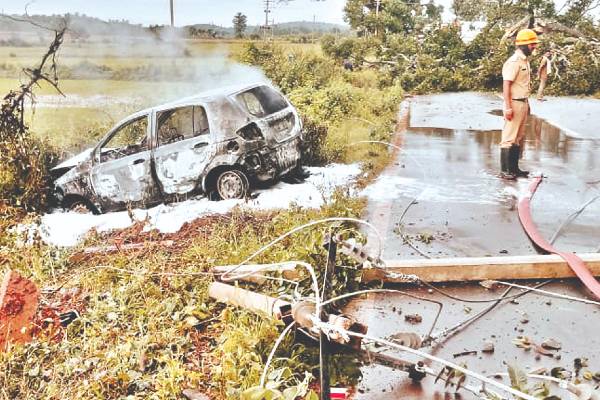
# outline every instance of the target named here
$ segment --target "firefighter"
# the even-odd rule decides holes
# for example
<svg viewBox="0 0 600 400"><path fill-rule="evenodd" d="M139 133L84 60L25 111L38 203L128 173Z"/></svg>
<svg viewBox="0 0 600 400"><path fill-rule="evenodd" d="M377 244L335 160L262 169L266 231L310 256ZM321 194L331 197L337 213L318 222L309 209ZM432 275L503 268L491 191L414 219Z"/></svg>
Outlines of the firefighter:
<svg viewBox="0 0 600 400"><path fill-rule="evenodd" d="M539 42L536 32L530 29L523 29L518 32L516 38L516 51L504 64L502 69L503 83L503 94L504 104L503 108L504 124L500 146L501 150L501 176L506 179L514 179L528 176L528 171L520 170L518 165L525 134L525 124L530 111L528 100L531 88L531 70L528 58L536 48Z"/></svg>

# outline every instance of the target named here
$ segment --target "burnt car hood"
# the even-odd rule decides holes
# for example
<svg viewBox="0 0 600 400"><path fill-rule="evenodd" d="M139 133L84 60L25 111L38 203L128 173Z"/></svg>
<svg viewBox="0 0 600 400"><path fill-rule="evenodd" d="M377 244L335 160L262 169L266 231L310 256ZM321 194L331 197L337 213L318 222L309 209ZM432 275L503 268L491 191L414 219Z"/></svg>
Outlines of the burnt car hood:
<svg viewBox="0 0 600 400"><path fill-rule="evenodd" d="M78 165L86 162L90 160L93 152L94 148L89 148L74 156L62 162L56 166L51 169L51 171L67 170L77 166Z"/></svg>

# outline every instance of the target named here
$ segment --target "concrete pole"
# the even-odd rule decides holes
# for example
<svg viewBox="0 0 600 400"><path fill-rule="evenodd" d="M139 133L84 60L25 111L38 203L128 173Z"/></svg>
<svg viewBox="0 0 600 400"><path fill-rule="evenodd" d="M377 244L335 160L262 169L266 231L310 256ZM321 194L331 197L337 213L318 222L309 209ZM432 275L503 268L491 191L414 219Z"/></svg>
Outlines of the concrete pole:
<svg viewBox="0 0 600 400"><path fill-rule="evenodd" d="M380 1L381 0L376 0L376 25L375 34L377 37L378 33L379 15Z"/></svg>
<svg viewBox="0 0 600 400"><path fill-rule="evenodd" d="M173 0L170 0L170 17L171 27L174 27L174 7Z"/></svg>

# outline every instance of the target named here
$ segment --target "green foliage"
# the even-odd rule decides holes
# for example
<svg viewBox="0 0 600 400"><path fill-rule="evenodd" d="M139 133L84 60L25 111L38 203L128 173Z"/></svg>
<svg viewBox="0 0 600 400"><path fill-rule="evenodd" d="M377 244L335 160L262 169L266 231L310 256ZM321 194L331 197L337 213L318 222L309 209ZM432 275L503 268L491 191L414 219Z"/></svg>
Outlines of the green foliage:
<svg viewBox="0 0 600 400"><path fill-rule="evenodd" d="M494 0L483 3L475 0L453 0L452 9L457 17L465 21L486 20L494 24L499 22L506 26L510 25L527 16L534 15L538 17L551 18L556 15L555 6L553 0L519 0L512 2L505 2L501 0Z"/></svg>
<svg viewBox="0 0 600 400"><path fill-rule="evenodd" d="M501 69L503 64L514 50L513 46L507 42L499 44L504 31L499 28L494 28L480 34L466 47L465 56L469 61L466 68L470 70L469 75L465 78L466 83L464 87L482 90L501 90L502 86L502 80Z"/></svg>
<svg viewBox="0 0 600 400"><path fill-rule="evenodd" d="M556 51L557 56L553 65L554 71L549 78L548 89L548 93L555 94L562 94L566 93L580 95L597 95L600 91L600 48L582 40L579 40L573 43L563 46L561 51ZM557 42L565 41L565 38L558 38Z"/></svg>
<svg viewBox="0 0 600 400"><path fill-rule="evenodd" d="M191 224L201 232L177 239L183 245L178 250L149 248L137 253L100 254L77 261L71 257L74 251L59 251L42 245L22 248L13 243L10 235L0 235L0 258L13 269L32 279L42 287L61 287L78 291L76 297L86 304L80 318L67 327L63 340L54 340L41 334L31 343L0 353L0 385L8 398L20 399L33 398L140 398L177 399L184 388L198 388L216 398L241 398L244 390L257 386L268 354L281 326L267 318L231 308L225 308L208 299L207 286L212 278L197 274L216 264L234 264L246 258L262 245L294 227L315 219L336 216L359 217L364 204L339 192L322 210L289 209L280 213L250 213L237 210L229 216ZM268 380L273 393L280 392L286 400L295 394L314 398L307 386L317 363L317 350L294 343L291 334L277 352ZM311 262L320 276L326 257L322 244L326 228L304 230L274 246L256 259L258 263L295 259ZM333 295L357 288L358 274L352 268L339 268L333 283ZM0 226L3 230L19 221L24 223L22 212L3 208L0 214ZM333 378L343 383L357 373L353 363L335 360L340 375ZM270 284L253 290L277 296L293 293L289 284ZM306 294L312 292L308 276L303 270L299 290ZM44 304L65 301L56 293L45 293ZM102 236L89 239L86 245L105 244L108 238ZM342 256L338 265L353 266L352 262ZM344 233L354 232L352 226L344 225ZM194 327L200 322L212 320L201 328ZM161 240L157 232L153 239ZM120 237L129 237L121 231ZM130 235L138 236L133 229Z"/></svg>
<svg viewBox="0 0 600 400"><path fill-rule="evenodd" d="M46 208L51 197L51 179L49 168L57 160L57 153L45 142L32 136L27 127L22 121L21 107L13 107L23 93L11 91L5 97L1 105L0 120L0 203L4 203L10 206L19 207L29 211L42 210Z"/></svg>
<svg viewBox="0 0 600 400"><path fill-rule="evenodd" d="M247 45L240 57L240 61L253 65L260 66L268 77L285 93L289 93L296 88L303 87L309 87L315 89L320 89L332 80L338 69L333 61L313 53L297 52L285 52L282 47L272 44L265 44L261 45L253 42Z"/></svg>
<svg viewBox="0 0 600 400"><path fill-rule="evenodd" d="M9 141L0 141L0 201L30 211L42 211L47 209L52 198L52 179L49 169L58 160L58 154L46 141L33 137L19 137Z"/></svg>
<svg viewBox="0 0 600 400"><path fill-rule="evenodd" d="M345 15L345 19L350 25L354 29L362 36L370 34L384 35L386 33L402 33L407 34L423 30L428 24L438 24L441 20L442 6L437 6L431 1L425 3L420 1L392 0L377 2L373 0L348 0L344 8Z"/></svg>
<svg viewBox="0 0 600 400"><path fill-rule="evenodd" d="M249 43L240 57L241 61L260 66L269 78L286 93L303 117L305 146L304 161L311 164L323 164L329 162L341 162L358 159L353 157L348 158L348 154L356 154L353 147L350 151L348 146L355 141L374 139L387 140L392 132L396 112L403 93L399 86L385 80L381 80L379 74L367 71L348 72L331 59L314 53L286 52L282 47L270 44ZM349 43L359 43L361 55L367 46L365 41L353 39ZM385 153L381 153L379 158L373 161L378 165L383 165L387 159ZM332 42L330 51L336 52L336 44Z"/></svg>
<svg viewBox="0 0 600 400"><path fill-rule="evenodd" d="M351 37L347 37L338 39L332 35L327 35L321 39L321 46L324 54L338 61L338 62L345 59L352 59L357 63L362 63L367 55L371 47L375 44L376 40L363 40Z"/></svg>
<svg viewBox="0 0 600 400"><path fill-rule="evenodd" d="M524 371L522 371L519 367L515 366L508 366L508 370L509 378L511 383L511 387L518 390L523 392L528 393L527 388L527 376Z"/></svg>

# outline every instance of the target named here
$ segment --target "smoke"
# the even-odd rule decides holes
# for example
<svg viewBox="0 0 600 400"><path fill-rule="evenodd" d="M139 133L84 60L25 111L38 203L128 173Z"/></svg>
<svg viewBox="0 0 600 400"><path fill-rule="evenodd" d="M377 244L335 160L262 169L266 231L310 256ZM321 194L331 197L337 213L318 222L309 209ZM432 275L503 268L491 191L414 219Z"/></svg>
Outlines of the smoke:
<svg viewBox="0 0 600 400"><path fill-rule="evenodd" d="M159 103L217 88L226 85L233 85L258 81L268 81L259 69L238 63L231 59L228 46L214 41L204 42L190 40L185 37L183 29L166 27L152 31L141 29L134 31L127 25L122 28L118 23L109 37L104 37L103 46L94 46L95 51L94 59L109 62L119 61L121 65L113 68L115 75L119 75L118 69L124 74L123 79L152 83L153 89L150 95L145 94L146 103ZM94 36L88 33L89 37Z"/></svg>
<svg viewBox="0 0 600 400"><path fill-rule="evenodd" d="M59 65L62 79L85 81L85 93L78 93L72 100L54 96L57 107L69 104L76 106L92 106L95 98L99 100L97 106L101 107L114 96L114 103L127 102L139 108L152 106L220 87L268 80L260 69L235 62L230 55L230 45L214 40L189 40L183 28L159 27L148 28L121 21L104 22L95 18L71 15L68 36L60 52ZM44 96L44 106L52 106L52 96Z"/></svg>

